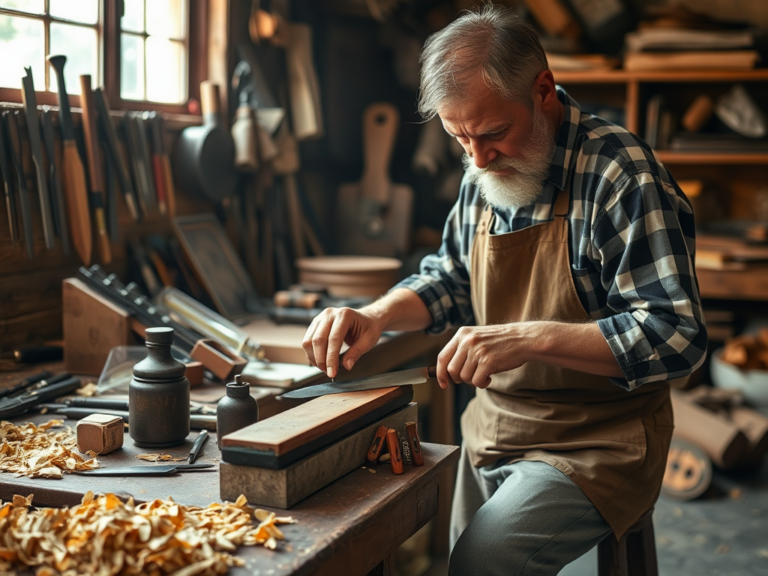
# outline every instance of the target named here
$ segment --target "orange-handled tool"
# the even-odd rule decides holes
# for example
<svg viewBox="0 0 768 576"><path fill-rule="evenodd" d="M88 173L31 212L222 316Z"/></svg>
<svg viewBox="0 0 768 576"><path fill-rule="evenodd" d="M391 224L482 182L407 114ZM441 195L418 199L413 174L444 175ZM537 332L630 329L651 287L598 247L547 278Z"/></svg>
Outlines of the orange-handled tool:
<svg viewBox="0 0 768 576"><path fill-rule="evenodd" d="M391 428L387 432L387 444L390 456L390 462L393 473L398 475L403 473L403 464L401 452L396 430Z"/></svg>
<svg viewBox="0 0 768 576"><path fill-rule="evenodd" d="M417 424L414 422L406 422L406 433L411 453L412 463L417 466L423 466L423 457L421 449L421 445L417 430Z"/></svg>
<svg viewBox="0 0 768 576"><path fill-rule="evenodd" d="M386 426L380 425L377 429L367 454L366 458L369 464L375 464L380 456L386 443L387 433L388 430Z"/></svg>

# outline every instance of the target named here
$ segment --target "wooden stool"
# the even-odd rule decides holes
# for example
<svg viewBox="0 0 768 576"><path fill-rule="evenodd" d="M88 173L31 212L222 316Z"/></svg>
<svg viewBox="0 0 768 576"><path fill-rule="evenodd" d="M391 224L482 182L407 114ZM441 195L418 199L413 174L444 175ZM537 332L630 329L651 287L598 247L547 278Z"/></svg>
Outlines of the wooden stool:
<svg viewBox="0 0 768 576"><path fill-rule="evenodd" d="M653 507L638 519L618 541L613 535L607 537L598 544L598 576L658 576L658 570L652 514Z"/></svg>

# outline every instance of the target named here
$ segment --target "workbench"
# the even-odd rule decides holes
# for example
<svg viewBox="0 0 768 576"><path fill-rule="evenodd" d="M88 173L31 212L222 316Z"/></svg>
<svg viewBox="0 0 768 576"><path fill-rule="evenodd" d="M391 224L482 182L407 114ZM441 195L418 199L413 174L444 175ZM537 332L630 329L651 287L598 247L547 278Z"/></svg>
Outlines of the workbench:
<svg viewBox="0 0 768 576"><path fill-rule="evenodd" d="M458 447L423 443L424 464L421 468L406 464L403 475L395 476L387 464L380 464L373 468L358 468L294 506L288 512L262 507L297 519L297 524L281 526L286 538L274 552L260 547L239 547L236 555L246 561L245 567L231 569L231 575L343 575L391 574L392 552L438 513L438 476L459 458ZM171 497L180 504L204 506L219 500L219 475L216 467L206 471L185 472L170 476L121 478L67 474L60 480L22 477L0 472L0 499L7 502L15 494L34 495L33 504L39 506L70 506L79 504L85 492L103 493L111 492L125 499L132 495L137 503L154 499ZM102 467L154 465L137 459L137 454L148 452L135 446L127 433L123 449L99 458ZM220 457L214 432L204 448L198 462L218 464ZM197 433L193 431L183 445L162 451L175 456L187 456ZM42 423L52 419L51 415L35 415L29 418L19 417L13 421ZM73 420L64 423L73 427Z"/></svg>

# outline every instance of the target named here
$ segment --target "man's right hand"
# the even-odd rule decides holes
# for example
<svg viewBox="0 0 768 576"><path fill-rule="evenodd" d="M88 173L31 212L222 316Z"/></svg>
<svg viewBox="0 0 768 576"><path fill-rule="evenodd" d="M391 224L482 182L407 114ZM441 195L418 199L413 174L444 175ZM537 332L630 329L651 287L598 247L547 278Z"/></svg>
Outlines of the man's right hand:
<svg viewBox="0 0 768 576"><path fill-rule="evenodd" d="M340 352L343 342L349 346L344 358L344 367L349 371L361 356L372 348L378 341L384 329L380 317L370 312L343 307L344 308L327 308L314 319L308 328L302 342L302 346L310 362L325 372L329 378L335 378L339 370Z"/></svg>

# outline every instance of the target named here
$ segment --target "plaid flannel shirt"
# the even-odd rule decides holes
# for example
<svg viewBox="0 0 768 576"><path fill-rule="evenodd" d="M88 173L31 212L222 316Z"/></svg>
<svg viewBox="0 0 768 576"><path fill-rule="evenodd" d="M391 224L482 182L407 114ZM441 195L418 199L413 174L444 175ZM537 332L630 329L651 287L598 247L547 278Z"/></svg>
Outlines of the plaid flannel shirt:
<svg viewBox="0 0 768 576"><path fill-rule="evenodd" d="M694 266L695 232L691 206L669 172L646 143L619 126L580 111L579 105L559 86L556 93L564 106L564 120L558 132L556 149L542 195L533 206L512 210L497 209L493 234L503 234L552 220L556 190L563 190L569 181L570 262L574 282L583 307L597 323L626 378L611 380L630 391L645 383L667 380L688 375L704 362L707 340ZM440 333L451 327L475 324L470 295L470 257L475 232L485 204L476 187L464 178L458 200L447 219L439 252L422 260L419 274L408 277L395 287L413 289L426 304L434 320L427 333Z"/></svg>

